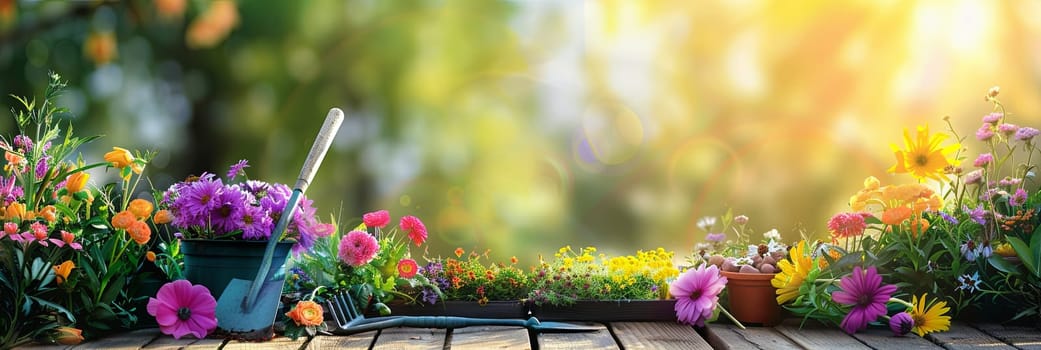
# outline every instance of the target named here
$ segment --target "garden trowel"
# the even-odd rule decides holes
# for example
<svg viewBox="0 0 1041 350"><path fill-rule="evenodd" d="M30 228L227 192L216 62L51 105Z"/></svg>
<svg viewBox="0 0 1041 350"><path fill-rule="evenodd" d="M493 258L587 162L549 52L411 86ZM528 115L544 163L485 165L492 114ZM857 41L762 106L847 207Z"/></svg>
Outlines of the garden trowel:
<svg viewBox="0 0 1041 350"><path fill-rule="evenodd" d="M332 107L308 155L285 208L266 245L265 252L256 276L253 280L233 279L225 289L217 303L216 314L219 327L225 331L241 333L262 331L272 326L277 310L285 275L279 274L272 280L265 280L271 267L273 255L277 243L285 231L297 207L298 202L313 178L344 118L343 111Z"/></svg>

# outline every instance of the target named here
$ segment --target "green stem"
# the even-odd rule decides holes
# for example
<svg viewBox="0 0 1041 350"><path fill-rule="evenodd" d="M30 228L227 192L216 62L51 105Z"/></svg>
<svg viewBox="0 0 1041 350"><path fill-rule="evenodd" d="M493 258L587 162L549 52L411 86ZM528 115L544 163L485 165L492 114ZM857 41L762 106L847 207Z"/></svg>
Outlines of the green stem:
<svg viewBox="0 0 1041 350"><path fill-rule="evenodd" d="M912 304L904 300L896 298L891 298L886 302L894 302L905 306L909 308L913 308L915 306Z"/></svg>
<svg viewBox="0 0 1041 350"><path fill-rule="evenodd" d="M721 305L720 306L717 301L716 306L720 311L723 314L742 330L746 329L746 327L732 315Z"/></svg>

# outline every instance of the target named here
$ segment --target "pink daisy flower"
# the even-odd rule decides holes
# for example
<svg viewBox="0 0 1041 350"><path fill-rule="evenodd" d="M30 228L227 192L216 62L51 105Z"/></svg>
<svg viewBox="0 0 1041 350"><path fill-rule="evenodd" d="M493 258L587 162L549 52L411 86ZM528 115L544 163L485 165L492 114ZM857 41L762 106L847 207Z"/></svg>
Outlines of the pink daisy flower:
<svg viewBox="0 0 1041 350"><path fill-rule="evenodd" d="M1000 121L1003 116L1003 114L999 112L994 112L989 114L988 114L983 117L982 120L984 123L995 124L999 121Z"/></svg>
<svg viewBox="0 0 1041 350"><path fill-rule="evenodd" d="M363 215L363 221L366 227L375 228L382 228L386 226L390 221L389 211L385 210L381 210L364 214Z"/></svg>
<svg viewBox="0 0 1041 350"><path fill-rule="evenodd" d="M860 213L839 213L832 217L829 221L827 225L830 231L835 238L848 238L862 235L866 228L865 214Z"/></svg>
<svg viewBox="0 0 1041 350"><path fill-rule="evenodd" d="M974 162L974 166L980 168L984 167L993 162L993 155L990 153L983 153L978 156Z"/></svg>
<svg viewBox="0 0 1041 350"><path fill-rule="evenodd" d="M426 227L417 217L411 216L405 216L400 219L399 227L407 233L410 239L417 247L424 243L428 236Z"/></svg>
<svg viewBox="0 0 1041 350"><path fill-rule="evenodd" d="M359 231L351 231L340 241L338 254L341 261L355 267L364 265L371 261L376 255L379 250L379 245L376 239L372 236L365 232Z"/></svg>
<svg viewBox="0 0 1041 350"><path fill-rule="evenodd" d="M408 279L413 277L417 274L418 270L418 265L415 260L411 259L403 259L398 262L397 268L399 273L400 278Z"/></svg>
<svg viewBox="0 0 1041 350"><path fill-rule="evenodd" d="M832 300L838 303L852 306L851 310L843 320L840 325L847 333L852 334L867 327L868 323L875 321L878 317L886 314L886 304L892 295L897 289L895 285L883 285L881 277L873 266L864 271L860 266L856 266L851 274L839 280L842 290L832 293Z"/></svg>
<svg viewBox="0 0 1041 350"><path fill-rule="evenodd" d="M218 327L215 312L217 304L215 299L207 288L201 285L192 285L188 280L178 280L163 285L158 292L156 298L150 298L147 307L148 313L155 317L162 333L170 335L177 339L190 334L201 340Z"/></svg>
<svg viewBox="0 0 1041 350"><path fill-rule="evenodd" d="M976 132L976 136L979 141L987 141L991 139L995 135L993 129L992 125L988 124L983 124Z"/></svg>
<svg viewBox="0 0 1041 350"><path fill-rule="evenodd" d="M704 264L694 269L689 269L680 275L675 281L671 283L669 291L676 300L675 309L679 322L692 325L704 326L707 319L711 317L718 301L718 296L726 285L728 278L720 276L718 268L714 265L708 265Z"/></svg>

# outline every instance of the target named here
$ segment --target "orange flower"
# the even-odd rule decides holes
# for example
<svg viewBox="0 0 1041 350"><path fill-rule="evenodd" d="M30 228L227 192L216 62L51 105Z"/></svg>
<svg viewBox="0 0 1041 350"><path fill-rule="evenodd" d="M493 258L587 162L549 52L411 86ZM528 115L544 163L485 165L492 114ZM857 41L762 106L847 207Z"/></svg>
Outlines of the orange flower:
<svg viewBox="0 0 1041 350"><path fill-rule="evenodd" d="M56 221L56 207L52 205L48 205L43 208L39 214L39 216L43 217L47 222L52 223Z"/></svg>
<svg viewBox="0 0 1041 350"><path fill-rule="evenodd" d="M512 264L517 264L518 262L518 258L516 256L512 256L510 260Z"/></svg>
<svg viewBox="0 0 1041 350"><path fill-rule="evenodd" d="M153 222L156 224L167 224L173 221L173 215L169 210L163 209L158 211L157 211L153 217Z"/></svg>
<svg viewBox="0 0 1041 350"><path fill-rule="evenodd" d="M461 247L459 248L458 248L454 251L457 257L457 258L462 256L465 252Z"/></svg>
<svg viewBox="0 0 1041 350"><path fill-rule="evenodd" d="M67 260L61 264L51 267L55 272L56 280L59 285L63 284L67 279L73 268L75 268L75 264L71 260Z"/></svg>
<svg viewBox="0 0 1041 350"><path fill-rule="evenodd" d="M154 252L150 251L148 251L145 256L147 261L152 262L154 262L156 259L156 255Z"/></svg>
<svg viewBox="0 0 1041 350"><path fill-rule="evenodd" d="M318 326L324 321L323 316L323 309L319 304L312 301L299 301L293 309L286 313L285 315L294 321L299 326Z"/></svg>
<svg viewBox="0 0 1041 350"><path fill-rule="evenodd" d="M912 215L912 209L908 207L903 206L899 206L888 209L883 212L881 220L884 224L896 226L902 224L906 220Z"/></svg>
<svg viewBox="0 0 1041 350"><path fill-rule="evenodd" d="M66 179L66 189L70 194L78 192L83 190L89 178L89 174L83 171L81 171L69 175Z"/></svg>
<svg viewBox="0 0 1041 350"><path fill-rule="evenodd" d="M61 326L56 329L56 336L54 340L58 343L64 345L76 345L81 343L84 339L82 335L82 330L76 328Z"/></svg>
<svg viewBox="0 0 1041 350"><path fill-rule="evenodd" d="M117 43L114 33L108 31L91 33L87 38L83 46L84 54L93 61L96 65L100 66L108 63L115 59L118 55Z"/></svg>
<svg viewBox="0 0 1041 350"><path fill-rule="evenodd" d="M141 221L134 221L128 226L127 231L133 240L140 245L144 245L150 240L151 234L150 227L145 222Z"/></svg>
<svg viewBox="0 0 1041 350"><path fill-rule="evenodd" d="M24 158L23 157L11 152L7 151L6 153L5 151L5 158L9 164L19 164L23 162Z"/></svg>
<svg viewBox="0 0 1041 350"><path fill-rule="evenodd" d="M238 10L234 1L213 1L205 12L198 17L189 25L186 35L187 46L192 49L213 47L225 38L230 33L231 29L237 25L239 20Z"/></svg>
<svg viewBox="0 0 1041 350"><path fill-rule="evenodd" d="M143 199L133 199L129 204L128 210L133 213L134 216L139 219L143 219L147 218L152 215L153 209L153 205L150 201Z"/></svg>
<svg viewBox="0 0 1041 350"><path fill-rule="evenodd" d="M7 208L5 212L5 218L9 220L20 219L26 219L27 214L26 210L25 205L18 202L12 202Z"/></svg>
<svg viewBox="0 0 1041 350"><path fill-rule="evenodd" d="M914 237L918 237L918 235L924 233L930 226L929 222L923 218L913 221L911 224L911 231Z"/></svg>
<svg viewBox="0 0 1041 350"><path fill-rule="evenodd" d="M175 19L182 16L187 5L187 0L157 0L153 2L159 17L168 20Z"/></svg>
<svg viewBox="0 0 1041 350"><path fill-rule="evenodd" d="M135 158L128 150L118 147L113 147L113 151L108 152L104 156L104 161L111 163L112 167L118 168L131 167L134 173L140 174L142 171L141 165L135 163Z"/></svg>
<svg viewBox="0 0 1041 350"><path fill-rule="evenodd" d="M112 226L118 229L128 229L133 222L137 221L135 216L132 212L128 211L125 211L118 213L112 218L111 222Z"/></svg>

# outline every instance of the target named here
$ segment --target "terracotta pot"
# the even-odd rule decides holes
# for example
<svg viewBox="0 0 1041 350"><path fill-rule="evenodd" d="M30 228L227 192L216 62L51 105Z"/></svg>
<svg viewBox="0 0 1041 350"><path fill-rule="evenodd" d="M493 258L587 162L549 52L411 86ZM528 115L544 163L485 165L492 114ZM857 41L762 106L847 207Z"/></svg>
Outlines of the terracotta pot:
<svg viewBox="0 0 1041 350"><path fill-rule="evenodd" d="M770 326L777 325L781 320L781 309L776 300L776 291L770 282L776 274L740 273L723 271L720 273L728 279L727 286L729 305L728 310L737 319L743 323L754 324L760 324L764 326Z"/></svg>

